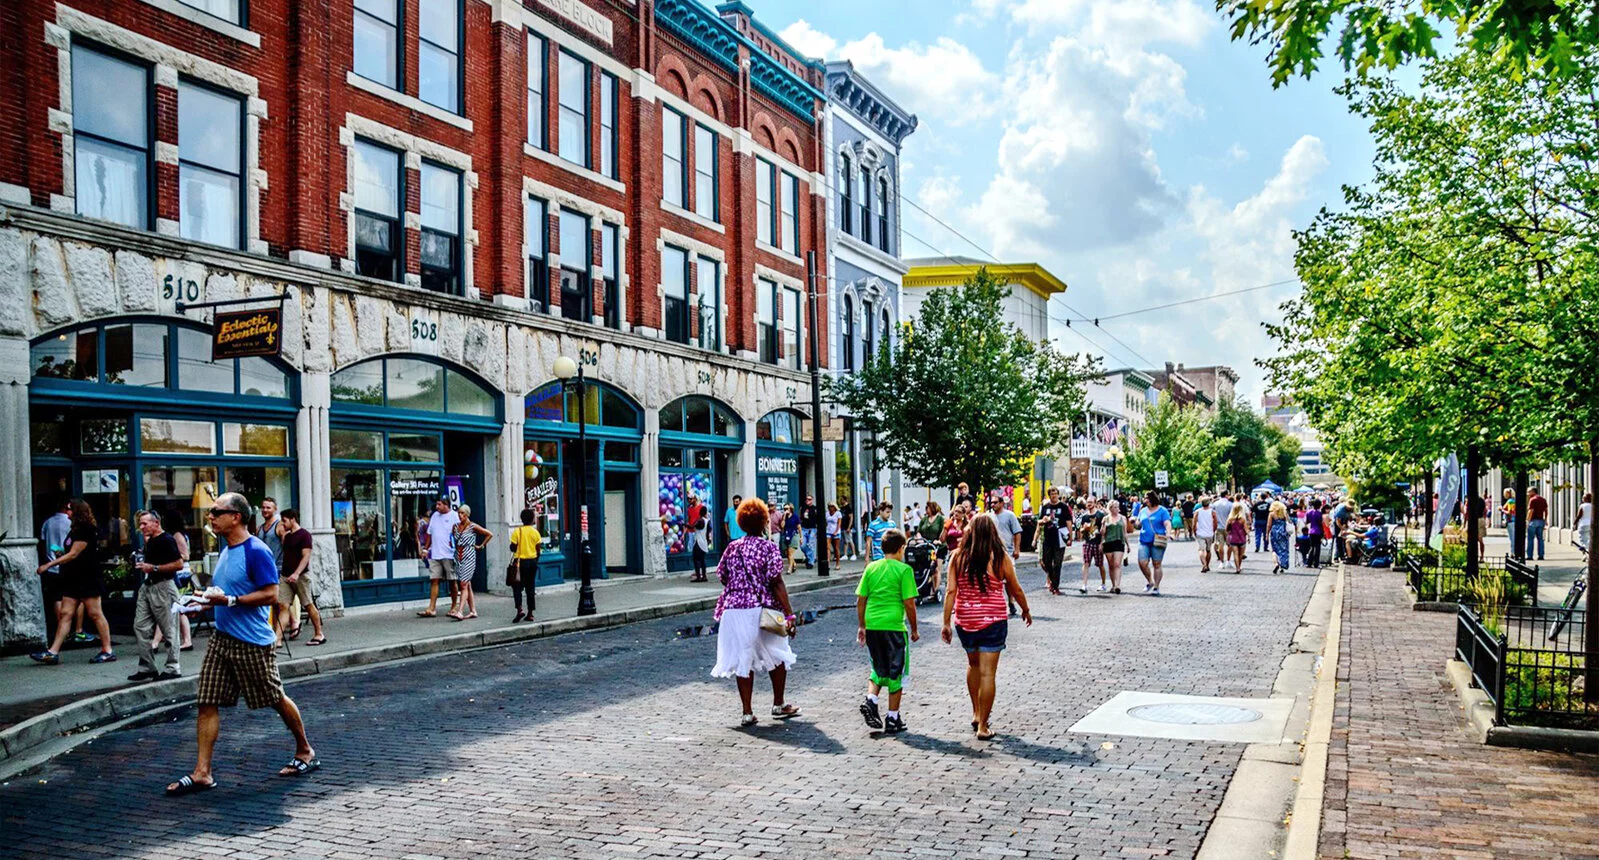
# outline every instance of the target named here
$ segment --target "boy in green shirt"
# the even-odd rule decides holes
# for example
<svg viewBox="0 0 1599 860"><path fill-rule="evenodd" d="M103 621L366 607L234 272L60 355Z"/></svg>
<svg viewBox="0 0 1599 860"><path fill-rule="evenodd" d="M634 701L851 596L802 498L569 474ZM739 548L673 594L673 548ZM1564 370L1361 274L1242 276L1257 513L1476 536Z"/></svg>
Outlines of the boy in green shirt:
<svg viewBox="0 0 1599 860"><path fill-rule="evenodd" d="M916 611L917 590L913 570L903 559L908 537L899 529L889 529L880 537L883 557L866 566L857 590L858 644L867 646L871 662L868 693L859 708L868 726L889 733L903 732L907 728L899 712L904 677L908 674L908 642L919 641ZM887 720L879 716L879 694L885 688L889 695Z"/></svg>

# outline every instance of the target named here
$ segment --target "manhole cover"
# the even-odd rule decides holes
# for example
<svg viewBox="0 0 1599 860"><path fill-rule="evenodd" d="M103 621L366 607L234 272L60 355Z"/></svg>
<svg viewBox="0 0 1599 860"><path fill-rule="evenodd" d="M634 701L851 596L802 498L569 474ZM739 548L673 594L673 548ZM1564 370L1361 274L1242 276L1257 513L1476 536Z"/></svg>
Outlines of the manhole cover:
<svg viewBox="0 0 1599 860"><path fill-rule="evenodd" d="M1127 712L1130 716L1147 721L1170 724L1191 725L1220 725L1246 723L1261 720L1263 715L1259 711L1237 706L1202 703L1162 703L1134 707Z"/></svg>

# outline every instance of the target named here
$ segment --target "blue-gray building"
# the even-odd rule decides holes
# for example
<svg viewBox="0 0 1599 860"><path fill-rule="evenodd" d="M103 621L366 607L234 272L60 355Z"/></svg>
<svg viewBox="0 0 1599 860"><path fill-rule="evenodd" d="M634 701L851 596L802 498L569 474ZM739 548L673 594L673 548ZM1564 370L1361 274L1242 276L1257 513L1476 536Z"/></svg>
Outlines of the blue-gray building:
<svg viewBox="0 0 1599 860"><path fill-rule="evenodd" d="M830 367L837 373L849 373L863 366L866 357L893 343L901 319L900 288L906 270L901 249L900 165L903 140L917 128L918 119L893 101L845 60L826 64L827 109L824 136L830 157L828 172L830 181L828 249L832 284L829 295ZM856 527L866 498L893 500L897 521L905 503L898 472L877 467L869 444L843 415L844 430L842 441L835 442L834 468L838 495L855 500Z"/></svg>

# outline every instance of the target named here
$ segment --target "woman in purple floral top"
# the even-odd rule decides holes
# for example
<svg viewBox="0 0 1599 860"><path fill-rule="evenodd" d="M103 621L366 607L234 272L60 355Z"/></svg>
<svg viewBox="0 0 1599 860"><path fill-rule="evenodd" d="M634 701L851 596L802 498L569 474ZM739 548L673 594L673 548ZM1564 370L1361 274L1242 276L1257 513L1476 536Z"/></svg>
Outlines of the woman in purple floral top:
<svg viewBox="0 0 1599 860"><path fill-rule="evenodd" d="M783 561L778 547L764 537L769 520L769 510L763 501L752 498L739 505L736 520L747 536L732 542L724 550L717 568L723 587L714 615L719 622L716 666L711 670L714 677L735 677L743 709L741 726L751 726L758 722L752 711L753 677L756 670L768 672L773 688L772 717L782 720L801 714L799 708L784 701L787 668L796 660L789 641L796 633L795 620L782 577ZM787 635L777 635L761 628L762 610L768 608L780 610L787 619Z"/></svg>

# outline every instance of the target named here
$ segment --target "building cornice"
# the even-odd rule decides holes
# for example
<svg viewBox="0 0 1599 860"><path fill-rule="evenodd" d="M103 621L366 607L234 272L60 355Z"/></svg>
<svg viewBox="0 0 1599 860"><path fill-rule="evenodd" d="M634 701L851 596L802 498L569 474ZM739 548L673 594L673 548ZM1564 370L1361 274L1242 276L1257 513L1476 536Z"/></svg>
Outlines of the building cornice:
<svg viewBox="0 0 1599 860"><path fill-rule="evenodd" d="M740 48L747 52L748 70L752 87L785 109L808 122L814 122L817 105L826 98L821 92L772 58L735 28L696 0L655 0L655 17L663 28L686 41L716 63L737 74L740 68ZM796 59L804 62L805 58L796 55Z"/></svg>
<svg viewBox="0 0 1599 860"><path fill-rule="evenodd" d="M1021 284L1047 300L1052 295L1063 293L1067 290L1067 284L1037 263L1002 264L960 263L933 265L909 265L902 283L905 288L929 288L961 285L971 278L981 269L985 269L994 277L1003 282Z"/></svg>
<svg viewBox="0 0 1599 860"><path fill-rule="evenodd" d="M852 63L847 60L827 63L827 89L830 101L843 107L893 143L896 148L902 145L903 140L917 129L919 122L918 118L901 107L855 70Z"/></svg>

